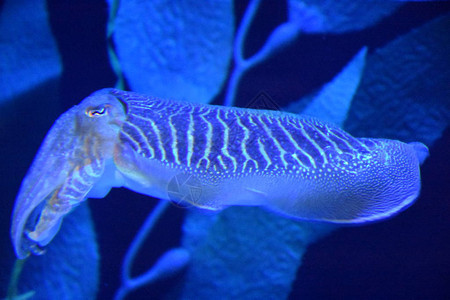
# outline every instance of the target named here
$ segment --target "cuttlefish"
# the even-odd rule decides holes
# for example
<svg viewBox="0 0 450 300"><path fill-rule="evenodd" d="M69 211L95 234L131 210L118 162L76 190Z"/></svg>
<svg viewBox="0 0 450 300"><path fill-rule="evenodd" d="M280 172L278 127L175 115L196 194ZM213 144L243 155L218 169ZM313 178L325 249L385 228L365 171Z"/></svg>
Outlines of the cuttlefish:
<svg viewBox="0 0 450 300"><path fill-rule="evenodd" d="M306 220L353 224L372 222L392 216L412 204L419 194L421 182L419 166L428 155L428 148L420 142L405 143L395 140L367 138L356 138L336 126L311 117L281 112L197 104L165 100L115 89L104 89L94 93L59 117L48 133L20 188L13 213L11 234L17 258L25 258L31 253L38 254L55 236L65 215L87 198L103 198L114 187L124 187L153 197L186 203L206 209L219 210L231 205L257 205L290 217ZM195 183L196 193L190 196L171 190L170 186L177 176Z"/></svg>

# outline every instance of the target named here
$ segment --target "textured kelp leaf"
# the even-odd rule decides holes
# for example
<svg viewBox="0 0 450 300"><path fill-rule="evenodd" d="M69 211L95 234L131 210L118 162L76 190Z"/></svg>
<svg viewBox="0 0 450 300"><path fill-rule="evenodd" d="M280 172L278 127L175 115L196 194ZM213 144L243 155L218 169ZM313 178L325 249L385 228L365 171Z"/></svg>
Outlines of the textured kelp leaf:
<svg viewBox="0 0 450 300"><path fill-rule="evenodd" d="M418 140L430 146L439 137L450 122L450 37L448 31L450 27L450 15L445 15L430 22L397 39L369 56L361 83L351 107L345 128L357 136L393 138L408 141Z"/></svg>
<svg viewBox="0 0 450 300"><path fill-rule="evenodd" d="M300 113L319 118L324 121L330 122L342 127L346 118L353 98L359 85L366 61L367 48L362 48L339 74L335 76L333 80L322 87L320 91L312 96L308 96L301 100L290 105L284 110L295 113Z"/></svg>
<svg viewBox="0 0 450 300"><path fill-rule="evenodd" d="M64 219L61 229L47 249L45 255L30 257L25 264L19 283L19 293L26 293L30 291L35 291L35 299L95 299L99 280L99 257L93 224L87 203L83 203Z"/></svg>
<svg viewBox="0 0 450 300"><path fill-rule="evenodd" d="M376 24L383 18L393 13L396 9L400 7L403 3L396 1L363 1L345 0L341 1L331 0L289 0L288 6L290 17L297 19L300 24L301 29L305 32L318 33L340 33L361 30Z"/></svg>
<svg viewBox="0 0 450 300"><path fill-rule="evenodd" d="M191 263L185 275L185 281L180 299L215 299L218 295L222 299L284 299L288 296L302 257L308 245L333 229L333 225L301 222L285 218L256 207L231 207L218 214L213 216L197 210L193 210L189 212L183 228L184 232L183 246L191 251Z"/></svg>
<svg viewBox="0 0 450 300"><path fill-rule="evenodd" d="M9 100L18 95L36 87L36 86L59 76L62 70L62 67L56 44L49 27L48 16L45 7L45 1L41 0L28 0L24 1L10 0L6 0L1 8L0 15L0 56L1 60L0 67L0 101Z"/></svg>
<svg viewBox="0 0 450 300"><path fill-rule="evenodd" d="M159 1L144 1L130 0L120 2L117 18L115 22L114 40L121 65L132 90L160 97L206 103L220 90L226 76L231 54L232 39L234 31L234 25L232 1L196 1L192 0L178 1L163 0Z"/></svg>

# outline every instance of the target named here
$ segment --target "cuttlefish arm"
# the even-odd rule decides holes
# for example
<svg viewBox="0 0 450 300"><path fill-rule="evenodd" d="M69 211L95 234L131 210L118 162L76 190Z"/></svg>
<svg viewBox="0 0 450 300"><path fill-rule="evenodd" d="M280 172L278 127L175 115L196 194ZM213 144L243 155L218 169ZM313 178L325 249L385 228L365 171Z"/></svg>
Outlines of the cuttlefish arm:
<svg viewBox="0 0 450 300"><path fill-rule="evenodd" d="M125 117L125 106L114 97L102 91L88 98L59 117L48 133L32 165L23 181L17 197L13 213L11 235L17 258L25 258L30 252L39 253L42 247L48 244L57 232L64 216L85 199L95 183L99 181L112 158L115 140Z"/></svg>
<svg viewBox="0 0 450 300"><path fill-rule="evenodd" d="M310 117L278 112L195 104L165 100L113 89L105 89L91 95L59 118L48 134L20 189L13 215L11 235L17 256L24 259L30 252L39 253L54 237L64 216L73 208L88 197L103 197L114 187L122 186L143 194L212 210L218 210L230 205L258 205L297 219L349 224L360 224L391 217L411 205L420 193L420 165L428 155L428 148L420 142L408 143L384 139L356 138L335 126Z"/></svg>

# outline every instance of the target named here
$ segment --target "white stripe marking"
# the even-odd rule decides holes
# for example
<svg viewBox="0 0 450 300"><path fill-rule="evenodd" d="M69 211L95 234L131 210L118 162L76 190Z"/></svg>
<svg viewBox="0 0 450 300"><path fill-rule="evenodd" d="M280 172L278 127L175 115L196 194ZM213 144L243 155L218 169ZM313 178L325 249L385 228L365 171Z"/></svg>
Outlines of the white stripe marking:
<svg viewBox="0 0 450 300"><path fill-rule="evenodd" d="M267 163L267 164L264 170L267 170L270 165L272 165L272 162L270 158L265 150L265 148L263 144L260 139L259 137L258 139L258 143L259 147L258 148L260 152L263 156Z"/></svg>
<svg viewBox="0 0 450 300"><path fill-rule="evenodd" d="M230 154L227 147L229 140L229 130L228 126L220 117L220 109L218 109L217 116L217 120L223 125L224 129L224 136L223 145L221 151L226 157L230 158L233 164L233 172L236 172L237 168L237 162L235 158L231 155Z"/></svg>
<svg viewBox="0 0 450 300"><path fill-rule="evenodd" d="M145 143L145 146L149 149L151 157L152 158L156 157L155 156L155 152L154 148L150 145L143 131L137 126L132 123L128 122L126 122L129 126L135 128L137 132L141 135ZM134 140L132 137L126 134L130 139Z"/></svg>
<svg viewBox="0 0 450 300"><path fill-rule="evenodd" d="M255 168L258 169L259 167L258 162L249 155L246 148L246 143L249 139L250 137L250 133L249 129L245 126L244 126L239 117L240 116L236 116L237 123L244 131L244 138L241 142L241 150L243 154L246 159L243 165L242 172L245 172L245 169L249 161L253 161L255 165Z"/></svg>
<svg viewBox="0 0 450 300"><path fill-rule="evenodd" d="M284 149L282 147L278 141L273 135L271 130L263 121L261 117L263 116L257 116L258 119L263 126L263 128L269 137L273 140L275 145L279 151L281 160L284 166L284 168L287 168L288 164L284 157L287 153L288 152Z"/></svg>
<svg viewBox="0 0 450 300"><path fill-rule="evenodd" d="M304 155L308 157L308 159L314 167L316 167L313 158L301 148L295 140L290 133L278 119L278 124L279 126L287 137L288 137L289 141L293 144L296 149L298 150ZM302 163L301 161L295 153L290 155L299 163L299 166L309 170L309 167Z"/></svg>

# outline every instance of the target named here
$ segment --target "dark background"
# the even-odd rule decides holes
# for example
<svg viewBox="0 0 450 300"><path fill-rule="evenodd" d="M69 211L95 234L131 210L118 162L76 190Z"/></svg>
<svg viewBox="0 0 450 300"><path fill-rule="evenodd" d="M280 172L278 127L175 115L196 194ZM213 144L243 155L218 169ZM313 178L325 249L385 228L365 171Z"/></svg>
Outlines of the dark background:
<svg viewBox="0 0 450 300"><path fill-rule="evenodd" d="M446 129L442 138L430 148L431 155L422 168L423 188L420 198L413 206L395 218L368 226L341 229L311 246L306 253L291 294L292 299L450 299L450 130ZM237 105L244 106L263 89L281 107L308 94L333 78L363 45L368 46L370 52L412 29L450 10L450 6L447 2L406 3L406 5L374 27L354 34L302 36L301 41L252 70L244 77L238 92ZM115 77L109 65L106 49L105 29L107 17L107 6L103 1L93 0L78 1L50 0L48 4L51 25L63 62L64 69L59 86L61 105L52 108L47 119L39 120L39 128L28 141L27 150L20 158L11 153L11 157L21 161L9 163L16 169L4 196L12 199L47 130L59 115L94 91L115 85ZM119 285L121 263L128 246L147 215L156 203L154 199L122 189L114 189L106 198L89 200L96 226L101 256L101 278L99 299L110 299ZM184 209L172 206L156 228L137 260L140 264L134 267L136 274L148 269L164 250L179 245ZM286 19L286 4L282 1L265 1L250 32L247 44L247 55L254 53L264 42L270 31ZM135 298L156 299L169 290L173 282L168 280L132 293ZM236 1L235 9L237 26L247 5L247 1ZM213 101L217 104L221 104L223 91ZM23 134L23 128L17 127L17 135Z"/></svg>

